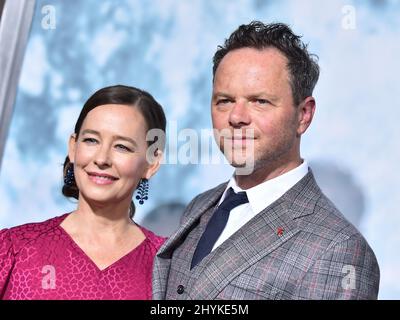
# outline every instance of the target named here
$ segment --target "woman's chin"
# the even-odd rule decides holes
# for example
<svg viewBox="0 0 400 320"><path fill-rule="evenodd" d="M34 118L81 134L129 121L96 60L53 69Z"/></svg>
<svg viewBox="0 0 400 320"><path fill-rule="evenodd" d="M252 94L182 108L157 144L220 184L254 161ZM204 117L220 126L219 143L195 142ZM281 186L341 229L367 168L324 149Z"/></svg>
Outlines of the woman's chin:
<svg viewBox="0 0 400 320"><path fill-rule="evenodd" d="M123 199L120 199L114 195L110 195L104 192L104 191L102 192L92 192L82 193L83 197L87 203L92 204L98 206L103 206L118 202L122 200Z"/></svg>

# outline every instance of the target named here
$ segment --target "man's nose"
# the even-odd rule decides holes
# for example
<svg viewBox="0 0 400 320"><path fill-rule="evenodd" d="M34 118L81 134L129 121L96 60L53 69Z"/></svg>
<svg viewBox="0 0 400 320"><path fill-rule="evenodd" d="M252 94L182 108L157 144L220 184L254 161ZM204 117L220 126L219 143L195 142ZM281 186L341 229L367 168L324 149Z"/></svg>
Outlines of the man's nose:
<svg viewBox="0 0 400 320"><path fill-rule="evenodd" d="M229 122L232 127L237 128L250 124L251 120L251 119L248 108L245 101L236 101L233 106L232 110L230 111L229 118Z"/></svg>

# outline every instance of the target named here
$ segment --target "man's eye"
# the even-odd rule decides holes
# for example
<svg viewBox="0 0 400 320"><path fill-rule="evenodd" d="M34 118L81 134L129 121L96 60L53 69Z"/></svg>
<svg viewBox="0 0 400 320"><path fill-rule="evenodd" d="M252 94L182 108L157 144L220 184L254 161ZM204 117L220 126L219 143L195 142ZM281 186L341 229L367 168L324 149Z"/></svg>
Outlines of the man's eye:
<svg viewBox="0 0 400 320"><path fill-rule="evenodd" d="M83 142L90 144L94 144L97 143L97 140L93 138L85 138L84 137Z"/></svg>
<svg viewBox="0 0 400 320"><path fill-rule="evenodd" d="M267 104L270 102L268 100L264 99L256 99L255 102L257 102L259 104Z"/></svg>
<svg viewBox="0 0 400 320"><path fill-rule="evenodd" d="M218 99L216 104L218 105L219 104L226 104L231 102L231 100L227 99Z"/></svg>

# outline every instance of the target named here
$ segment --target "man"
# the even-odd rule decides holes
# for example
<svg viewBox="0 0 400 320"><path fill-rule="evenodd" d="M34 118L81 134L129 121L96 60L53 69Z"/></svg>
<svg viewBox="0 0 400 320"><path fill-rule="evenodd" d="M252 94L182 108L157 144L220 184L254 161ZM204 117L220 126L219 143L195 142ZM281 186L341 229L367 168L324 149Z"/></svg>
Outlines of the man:
<svg viewBox="0 0 400 320"><path fill-rule="evenodd" d="M311 123L316 108L312 93L319 76L319 67L297 35L287 25L252 22L237 29L214 56L212 106L212 119L217 141L222 151L236 170L230 181L197 196L188 206L182 218L182 225L162 246L156 258L153 279L153 299L377 299L379 285L379 268L374 254L364 238L343 216L320 190L307 163L300 155L300 139ZM253 166L251 173L241 174L241 170L248 167Z"/></svg>

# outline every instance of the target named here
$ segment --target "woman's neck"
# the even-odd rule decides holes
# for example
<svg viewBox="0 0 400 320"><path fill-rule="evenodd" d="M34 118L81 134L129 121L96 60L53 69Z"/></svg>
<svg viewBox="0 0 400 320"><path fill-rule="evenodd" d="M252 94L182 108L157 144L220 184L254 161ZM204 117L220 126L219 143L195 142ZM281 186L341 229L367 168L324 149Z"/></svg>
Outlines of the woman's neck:
<svg viewBox="0 0 400 320"><path fill-rule="evenodd" d="M94 204L87 201L82 197L80 197L77 210L72 213L70 219L70 228L80 233L85 229L85 233L93 235L100 235L103 237L121 236L126 234L134 224L129 215L130 201L121 201L120 203L109 205Z"/></svg>

